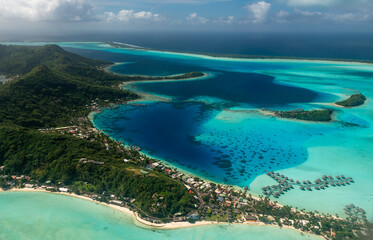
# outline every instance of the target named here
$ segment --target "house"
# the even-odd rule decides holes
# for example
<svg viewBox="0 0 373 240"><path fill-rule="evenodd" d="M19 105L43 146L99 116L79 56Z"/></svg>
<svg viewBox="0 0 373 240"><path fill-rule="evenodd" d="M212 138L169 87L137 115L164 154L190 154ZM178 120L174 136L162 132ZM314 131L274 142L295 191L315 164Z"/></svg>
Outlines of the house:
<svg viewBox="0 0 373 240"><path fill-rule="evenodd" d="M223 189L219 188L221 189L216 189L215 192L217 194L221 194L223 191Z"/></svg>
<svg viewBox="0 0 373 240"><path fill-rule="evenodd" d="M199 218L197 214L192 214L188 216L189 219L198 220Z"/></svg>
<svg viewBox="0 0 373 240"><path fill-rule="evenodd" d="M32 184L25 184L25 187L28 188L33 188L35 186Z"/></svg>
<svg viewBox="0 0 373 240"><path fill-rule="evenodd" d="M111 204L119 206L123 206L123 202L118 200L111 200L110 199L109 204Z"/></svg>
<svg viewBox="0 0 373 240"><path fill-rule="evenodd" d="M160 166L159 165L159 163L155 162L153 163L152 163L150 167L153 168Z"/></svg>
<svg viewBox="0 0 373 240"><path fill-rule="evenodd" d="M230 201L226 201L224 205L226 207L230 207L232 202Z"/></svg>
<svg viewBox="0 0 373 240"><path fill-rule="evenodd" d="M67 192L70 190L67 188L60 187L59 190L61 192Z"/></svg>
<svg viewBox="0 0 373 240"><path fill-rule="evenodd" d="M173 219L173 222L181 222L186 220L186 217L182 216L178 217L174 217Z"/></svg>
<svg viewBox="0 0 373 240"><path fill-rule="evenodd" d="M247 215L247 213L244 217L246 222L256 222L257 220L256 216L252 215Z"/></svg>

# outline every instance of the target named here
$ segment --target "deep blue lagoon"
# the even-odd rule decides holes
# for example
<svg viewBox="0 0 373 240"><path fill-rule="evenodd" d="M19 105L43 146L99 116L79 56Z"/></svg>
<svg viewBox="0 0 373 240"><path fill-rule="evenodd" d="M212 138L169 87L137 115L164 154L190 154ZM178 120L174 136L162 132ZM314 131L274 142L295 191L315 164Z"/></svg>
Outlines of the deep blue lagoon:
<svg viewBox="0 0 373 240"><path fill-rule="evenodd" d="M106 110L94 117L94 122L97 127L116 139L123 140L129 145L133 144L141 147L144 152L152 156L160 158L172 164L216 181L244 186L252 181L266 170L277 170L287 168L301 164L307 159L307 150L302 144L312 136L328 133L334 129L329 126L320 126L288 121L279 121L269 118L264 118L255 112L235 110L220 111L204 103L178 102L169 103L157 102L148 104L141 108L128 105L112 110Z"/></svg>
<svg viewBox="0 0 373 240"><path fill-rule="evenodd" d="M144 153L215 181L242 186L248 185L266 170L280 170L297 166L305 162L308 157L306 142L313 138L338 131L338 127L335 123L324 124L282 120L258 113L259 108L285 109L325 107L316 102L333 102L339 97L323 90L302 87L285 81L279 81L275 76L289 77L292 71L312 72L317 68L324 68L324 62L221 59L216 58L148 51L135 51L130 49L112 48L105 47L103 52L97 44L88 44L83 47L69 49L85 56L123 63L110 68L114 72L121 74L147 75L152 76L169 75L197 71L209 73L211 77L190 81L142 82L129 84L126 87L139 92L171 98L171 102L158 101L147 101L143 107L127 105L121 106L117 109L107 109L94 117L94 124L115 139L123 141L129 145L138 145ZM339 64L330 62L327 67L338 69ZM270 71L278 71L274 76ZM305 78L302 73L299 78ZM313 77L306 81L312 81Z"/></svg>
<svg viewBox="0 0 373 240"><path fill-rule="evenodd" d="M263 118L254 111L230 111L236 107L293 109L295 105L309 103L316 100L333 98L332 95L310 90L292 85L276 82L273 76L252 72L253 69L268 69L272 68L285 69L293 67L279 62L271 65L254 63L215 63L210 60L184 58L170 59L160 56L137 55L80 50L79 53L92 57L125 63L111 68L115 73L159 76L196 71L208 72L212 75L205 79L187 81L133 83L130 88L139 91L172 98L172 102L147 102L143 108L125 105L117 109L105 110L94 118L95 125L115 139L121 140L130 145L137 145L146 153L189 171L193 172L213 180L242 186L247 185L266 170L275 170L287 168L301 164L307 159L307 151L302 145L309 137L329 131L329 127L292 122L279 122L269 118ZM221 114L233 119L245 115L242 121L234 122L221 118Z"/></svg>

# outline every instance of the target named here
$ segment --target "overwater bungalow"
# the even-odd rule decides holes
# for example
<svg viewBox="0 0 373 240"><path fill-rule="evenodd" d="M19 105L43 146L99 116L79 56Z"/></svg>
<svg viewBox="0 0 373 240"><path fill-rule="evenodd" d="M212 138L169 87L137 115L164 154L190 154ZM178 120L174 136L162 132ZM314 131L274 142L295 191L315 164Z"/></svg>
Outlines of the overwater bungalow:
<svg viewBox="0 0 373 240"><path fill-rule="evenodd" d="M317 186L315 186L316 191L317 190L319 190L321 189Z"/></svg>
<svg viewBox="0 0 373 240"><path fill-rule="evenodd" d="M312 189L308 186L307 185L307 190L312 191Z"/></svg>
<svg viewBox="0 0 373 240"><path fill-rule="evenodd" d="M320 186L321 189L325 189L324 186Z"/></svg>

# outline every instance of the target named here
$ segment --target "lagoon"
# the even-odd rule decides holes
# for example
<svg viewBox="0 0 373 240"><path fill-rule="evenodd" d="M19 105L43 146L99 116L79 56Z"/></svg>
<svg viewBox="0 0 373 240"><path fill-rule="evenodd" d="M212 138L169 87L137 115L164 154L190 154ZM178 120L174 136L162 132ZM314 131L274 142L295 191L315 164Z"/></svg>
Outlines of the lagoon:
<svg viewBox="0 0 373 240"><path fill-rule="evenodd" d="M373 165L372 139L373 107L373 65L365 63L275 59L237 59L190 54L165 52L151 50L147 51L128 48L114 48L108 44L96 43L57 43L73 51L90 57L126 63L112 67L112 71L123 74L162 75L199 71L215 73L212 78L191 82L136 83L131 86L136 90L171 98L171 102L149 101L145 107L135 108L125 105L113 110L105 110L93 119L94 124L113 138L141 147L144 152L184 169L212 180L242 187L246 185L250 187L253 195L260 195L262 187L274 182L264 175L264 170L277 170L291 178L302 180L314 180L324 175L343 175L354 178L356 183L350 186L319 191L305 192L294 190L277 200L280 204L289 204L296 207L344 216L343 206L352 203L367 210L368 220L373 221ZM280 119L259 113L258 107L266 107L286 110L298 108L310 109L315 108L329 108L334 110L333 121L328 123L317 123ZM365 105L355 108L344 108L336 107L331 103L344 99L358 91L369 98ZM261 96L267 101L264 106L257 101Z"/></svg>

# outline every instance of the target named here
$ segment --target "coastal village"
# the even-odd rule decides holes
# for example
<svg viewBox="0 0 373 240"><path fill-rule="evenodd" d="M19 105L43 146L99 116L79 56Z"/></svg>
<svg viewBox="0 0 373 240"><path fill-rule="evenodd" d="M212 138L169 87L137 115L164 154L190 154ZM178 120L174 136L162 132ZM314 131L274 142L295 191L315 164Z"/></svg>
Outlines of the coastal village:
<svg viewBox="0 0 373 240"><path fill-rule="evenodd" d="M148 157L140 153L140 148L136 146L125 146L122 142L112 140L105 134L92 127L88 118L71 119L75 123L73 126L56 128L39 129L40 132L55 132L102 142L108 151L113 148L127 152L130 157L122 160L124 165L141 166L141 174L144 178L153 171L162 172L183 183L193 197L197 200L198 204L194 205L195 209L186 215L179 213L174 214L173 218L157 218L141 210L136 204L136 199L117 196L109 192L95 193L65 186L60 182L55 183L48 181L43 183L33 180L28 176L2 175L1 171L6 167L0 167L0 187L5 190L15 188L32 188L55 192L69 193L86 196L93 200L127 208L137 213L140 218L152 226L161 226L169 222L186 222L194 223L198 221L208 221L219 223L264 224L277 225L281 227L288 227L297 229L303 232L319 235L327 239L347 239L357 238L365 235L367 230L367 220L364 210L351 204L344 208L349 218L345 219L330 215L324 215L314 212L301 211L287 206L282 206L270 200L270 196L277 197L296 186L303 190L310 188L318 190L328 187L354 183L353 179L342 175L335 178L326 175L312 183L308 180L294 180L273 171L265 173L280 184L262 188L264 196L255 197L250 194L248 187L241 188L220 184L205 180L187 173L182 172L162 162ZM81 164L103 165L106 163L81 156L77 161ZM159 206L162 202L163 198L161 193L153 195L153 204ZM92 110L98 110L101 106L96 102L92 102ZM338 238L342 236L347 238Z"/></svg>

